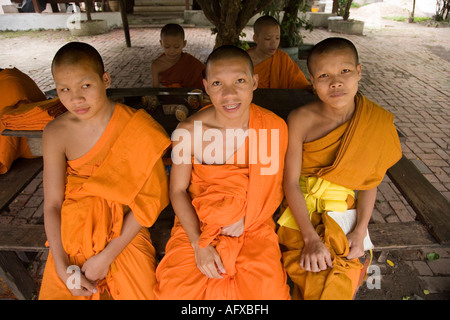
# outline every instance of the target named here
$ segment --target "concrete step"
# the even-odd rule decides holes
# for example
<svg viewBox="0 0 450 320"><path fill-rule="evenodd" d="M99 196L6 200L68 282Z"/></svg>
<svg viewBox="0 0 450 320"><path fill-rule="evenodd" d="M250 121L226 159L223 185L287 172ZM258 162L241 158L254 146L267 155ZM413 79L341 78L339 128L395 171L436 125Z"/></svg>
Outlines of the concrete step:
<svg viewBox="0 0 450 320"><path fill-rule="evenodd" d="M134 12L184 12L185 8L184 6L147 6L149 5L141 6L136 6L135 4L134 8Z"/></svg>
<svg viewBox="0 0 450 320"><path fill-rule="evenodd" d="M173 23L182 24L184 23L184 14L168 13L161 13L155 14L147 13L139 14L135 13L127 15L128 19L129 25L134 26L162 25L169 23Z"/></svg>
<svg viewBox="0 0 450 320"><path fill-rule="evenodd" d="M135 6L181 6L185 7L185 1L183 0L157 0L135 0Z"/></svg>

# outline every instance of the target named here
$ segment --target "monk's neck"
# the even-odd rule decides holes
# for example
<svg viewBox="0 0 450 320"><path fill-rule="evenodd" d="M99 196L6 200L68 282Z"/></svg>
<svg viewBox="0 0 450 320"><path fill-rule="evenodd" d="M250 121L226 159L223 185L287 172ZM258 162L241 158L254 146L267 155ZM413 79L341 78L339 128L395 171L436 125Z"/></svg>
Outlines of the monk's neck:
<svg viewBox="0 0 450 320"><path fill-rule="evenodd" d="M274 56L263 52L257 47L254 50L252 55L251 56L254 67L255 66L272 57Z"/></svg>
<svg viewBox="0 0 450 320"><path fill-rule="evenodd" d="M166 54L166 58L167 62L168 62L173 65L180 61L183 54L182 52L181 54L174 58L169 58Z"/></svg>
<svg viewBox="0 0 450 320"><path fill-rule="evenodd" d="M347 106L340 108L332 106L326 105L323 106L322 111L323 116L327 117L331 119L340 124L342 124L346 122L351 119L354 113L355 109L355 105L354 103Z"/></svg>
<svg viewBox="0 0 450 320"><path fill-rule="evenodd" d="M216 115L215 120L219 127L226 129L241 129L246 130L248 129L250 113L248 109L248 112L247 112L240 117L236 119L232 119L220 117L220 118Z"/></svg>

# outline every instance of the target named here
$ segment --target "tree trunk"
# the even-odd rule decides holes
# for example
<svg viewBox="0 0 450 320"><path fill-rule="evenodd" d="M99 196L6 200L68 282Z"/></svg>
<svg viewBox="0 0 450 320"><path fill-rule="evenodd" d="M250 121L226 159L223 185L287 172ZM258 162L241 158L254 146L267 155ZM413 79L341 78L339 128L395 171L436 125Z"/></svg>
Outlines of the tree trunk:
<svg viewBox="0 0 450 320"><path fill-rule="evenodd" d="M236 45L239 43L239 37L243 29L251 18L262 10L274 0L197 0L197 2L202 9L206 17L215 27L217 33L216 37L215 48L219 46L227 44Z"/></svg>
<svg viewBox="0 0 450 320"><path fill-rule="evenodd" d="M298 35L297 28L297 19L300 3L302 1L296 0L289 0L287 5L284 9L284 13L283 18L281 22L282 29L282 33L280 37L280 47L290 47L292 43L296 43L299 39L291 39L292 35Z"/></svg>
<svg viewBox="0 0 450 320"><path fill-rule="evenodd" d="M413 0L413 6L411 14L409 18L409 23L413 23L414 22L415 6L416 2L417 1Z"/></svg>
<svg viewBox="0 0 450 320"><path fill-rule="evenodd" d="M345 12L343 16L343 20L348 20L350 13L350 7L351 5L353 0L348 0L345 8Z"/></svg>
<svg viewBox="0 0 450 320"><path fill-rule="evenodd" d="M93 10L93 2L89 0L85 2L86 6L86 10L87 20L90 21L92 20L91 15L92 10L93 12L92 8Z"/></svg>
<svg viewBox="0 0 450 320"><path fill-rule="evenodd" d="M332 13L336 13L337 15L339 5L338 0L333 0L332 9Z"/></svg>

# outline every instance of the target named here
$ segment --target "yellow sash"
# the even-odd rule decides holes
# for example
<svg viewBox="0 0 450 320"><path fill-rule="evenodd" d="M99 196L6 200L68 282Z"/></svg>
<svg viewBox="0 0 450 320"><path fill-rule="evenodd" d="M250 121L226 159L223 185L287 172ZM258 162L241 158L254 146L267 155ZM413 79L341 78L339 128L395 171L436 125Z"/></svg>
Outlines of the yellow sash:
<svg viewBox="0 0 450 320"><path fill-rule="evenodd" d="M303 195L304 195L310 218L313 212L323 213L325 211L332 211L343 212L347 210L347 202L346 202L348 195L355 197L354 191L345 187L332 183L321 178L311 176L309 177L301 176L299 181ZM288 206L277 222L282 226L298 230L300 230L289 207Z"/></svg>

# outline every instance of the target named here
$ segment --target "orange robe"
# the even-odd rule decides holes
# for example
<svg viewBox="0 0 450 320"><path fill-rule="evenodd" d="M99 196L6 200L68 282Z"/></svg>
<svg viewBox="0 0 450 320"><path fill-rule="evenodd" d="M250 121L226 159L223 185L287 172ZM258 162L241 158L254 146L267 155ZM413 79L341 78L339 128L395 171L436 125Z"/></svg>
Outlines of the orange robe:
<svg viewBox="0 0 450 320"><path fill-rule="evenodd" d="M259 75L258 88L290 89L307 89L312 87L299 67L290 57L286 52L278 49L273 56L254 66L254 73Z"/></svg>
<svg viewBox="0 0 450 320"><path fill-rule="evenodd" d="M159 73L159 80L162 87L170 87L193 88L203 88L203 72L206 66L196 58L188 53L182 52L180 60L171 67Z"/></svg>
<svg viewBox="0 0 450 320"><path fill-rule="evenodd" d="M252 104L249 124L249 128L260 129L279 129L279 141L269 141L276 144L280 159L278 171L272 175L260 175L261 168L266 167L258 161L248 161L248 165L229 164L219 165L207 165L194 163L189 190L192 202L201 224L201 236L198 245L205 247L210 244L214 246L220 255L226 271L222 279L209 279L197 268L193 250L185 230L176 218L171 237L166 246L166 253L156 270L157 280L155 291L156 299L221 299L289 299L289 288L287 284L287 277L281 263L281 255L272 216L283 198L282 179L284 164L284 156L287 146L287 127L283 120L271 112ZM245 216L245 228L241 237L231 237L220 235L221 228L239 221ZM247 156L250 149L257 153L257 142L253 139L247 138L245 144L240 148L245 148ZM248 156L252 159L252 153Z"/></svg>
<svg viewBox="0 0 450 320"><path fill-rule="evenodd" d="M6 108L11 110L4 113L0 121L5 129L14 130L44 130L45 126L56 117L67 111L67 110L58 98L54 98L38 102L26 103L20 103L11 108Z"/></svg>
<svg viewBox="0 0 450 320"><path fill-rule="evenodd" d="M153 288L155 281L155 250L152 245L148 228L154 223L162 209L169 204L167 175L161 157L163 153L170 144L170 140L162 127L143 110L136 110L117 103L113 115L101 138L89 152L77 159L68 161L65 197L61 211L61 234L63 246L69 257L71 264L81 267L87 259L103 250L109 241L119 236L122 229L124 215L130 208L135 218L143 227L139 233L117 257L111 266L105 279L99 282L99 292L86 299L99 299L101 294L106 291L113 299L154 299ZM82 297L73 297L56 272L53 258L50 252L44 273L39 299L85 299Z"/></svg>
<svg viewBox="0 0 450 320"><path fill-rule="evenodd" d="M332 183L354 190L368 190L377 186L382 180L388 168L395 164L401 158L402 152L397 132L393 122L393 115L361 95L355 97L356 108L352 119L343 124L322 138L303 144L303 155L302 176L308 177L312 176L321 178ZM280 242L284 247L283 252L283 259L284 265L290 277L295 284L293 298L300 299L352 299L357 288L360 279L362 266L358 259L349 260L345 258L349 251L347 238L336 222L325 213L312 212L311 222L329 250L333 260L333 267L317 273L304 271L299 265L299 261L303 246L302 234L293 228L281 226L278 231ZM347 199L348 208L354 207L354 200L350 195Z"/></svg>
<svg viewBox="0 0 450 320"><path fill-rule="evenodd" d="M31 78L17 69L13 68L0 71L0 118L5 112L9 111L21 102L25 103L46 100L45 96ZM26 138L16 137L0 136L0 174L3 174L7 172L11 166L14 160L20 157L28 158L32 157ZM5 128L0 122L0 134Z"/></svg>

